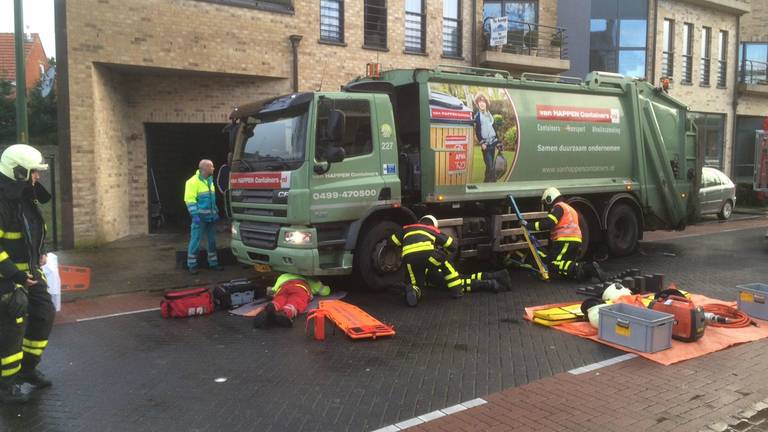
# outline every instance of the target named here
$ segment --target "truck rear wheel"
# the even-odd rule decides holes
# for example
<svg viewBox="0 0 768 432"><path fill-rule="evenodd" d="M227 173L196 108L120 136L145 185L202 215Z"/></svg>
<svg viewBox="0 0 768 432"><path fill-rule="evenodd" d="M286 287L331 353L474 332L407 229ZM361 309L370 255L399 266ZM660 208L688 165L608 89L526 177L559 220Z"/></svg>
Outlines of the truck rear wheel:
<svg viewBox="0 0 768 432"><path fill-rule="evenodd" d="M398 224L388 221L384 221L365 226L357 245L354 256L355 273L358 280L364 284L364 289L378 291L402 283L403 280L400 249L388 242L389 238L402 227Z"/></svg>
<svg viewBox="0 0 768 432"><path fill-rule="evenodd" d="M639 235L639 227L637 215L629 205L620 203L612 208L608 216L607 227L607 245L612 255L617 256L625 256L634 252L637 246Z"/></svg>
<svg viewBox="0 0 768 432"><path fill-rule="evenodd" d="M579 218L579 226L581 233L582 237L582 241L577 259L578 261L582 261L586 257L589 252L590 246L590 225L582 213L577 210Z"/></svg>

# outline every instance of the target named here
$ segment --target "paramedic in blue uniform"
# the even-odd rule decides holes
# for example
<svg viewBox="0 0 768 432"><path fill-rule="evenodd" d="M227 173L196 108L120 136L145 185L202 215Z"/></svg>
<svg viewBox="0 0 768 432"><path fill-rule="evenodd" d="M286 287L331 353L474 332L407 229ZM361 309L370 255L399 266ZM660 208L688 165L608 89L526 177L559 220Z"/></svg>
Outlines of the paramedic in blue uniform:
<svg viewBox="0 0 768 432"><path fill-rule="evenodd" d="M186 181L184 200L192 220L191 227L191 239L188 247L187 260L189 271L193 275L197 274L199 269L198 258L199 244L204 234L207 238L207 253L208 267L214 270L220 271L224 269L219 265L216 246L216 230L215 225L219 218L216 202L216 191L213 179L214 165L212 161L205 159L200 161L198 171Z"/></svg>

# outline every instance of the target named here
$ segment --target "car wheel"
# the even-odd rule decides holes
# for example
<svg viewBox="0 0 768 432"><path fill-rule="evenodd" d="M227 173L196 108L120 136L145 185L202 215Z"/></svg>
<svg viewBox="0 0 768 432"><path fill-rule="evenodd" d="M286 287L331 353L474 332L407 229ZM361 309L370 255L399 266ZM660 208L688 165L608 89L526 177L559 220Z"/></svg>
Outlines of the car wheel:
<svg viewBox="0 0 768 432"><path fill-rule="evenodd" d="M731 217L733 210L733 205L731 200L726 200L718 214L718 218L721 220L727 220Z"/></svg>

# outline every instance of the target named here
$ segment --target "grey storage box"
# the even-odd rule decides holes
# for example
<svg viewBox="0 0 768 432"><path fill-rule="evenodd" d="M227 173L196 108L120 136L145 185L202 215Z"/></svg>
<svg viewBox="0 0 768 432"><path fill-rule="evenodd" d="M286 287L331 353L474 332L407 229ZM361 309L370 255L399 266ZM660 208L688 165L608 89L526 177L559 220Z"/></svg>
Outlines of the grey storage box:
<svg viewBox="0 0 768 432"><path fill-rule="evenodd" d="M739 292L737 304L739 310L745 313L751 317L763 320L768 320L768 306L766 303L766 297L768 294L768 284L760 283L752 283L743 285L736 285Z"/></svg>
<svg viewBox="0 0 768 432"><path fill-rule="evenodd" d="M605 306L599 309L599 330L598 337L603 340L633 349L637 351L651 353L667 349L671 347L672 328L674 324L674 315L622 303Z"/></svg>

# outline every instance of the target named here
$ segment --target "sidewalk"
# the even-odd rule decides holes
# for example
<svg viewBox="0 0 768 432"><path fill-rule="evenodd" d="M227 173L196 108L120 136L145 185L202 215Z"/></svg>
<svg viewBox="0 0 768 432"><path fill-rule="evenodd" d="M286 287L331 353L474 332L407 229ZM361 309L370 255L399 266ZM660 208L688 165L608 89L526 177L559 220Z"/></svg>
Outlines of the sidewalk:
<svg viewBox="0 0 768 432"><path fill-rule="evenodd" d="M176 251L187 249L188 233L173 233L171 234L154 234L131 237L112 242L102 247L59 251L55 252L59 259L59 264L86 267L91 268L91 284L87 291L63 293L63 302L106 295L119 294L131 292L156 291L193 286L209 285L237 278L257 276L254 271L239 264L227 265L222 273L201 268L199 275L192 276L184 269L176 268ZM229 233L219 233L216 246L220 249L229 247Z"/></svg>
<svg viewBox="0 0 768 432"><path fill-rule="evenodd" d="M742 345L670 366L663 366L641 358L635 358L610 366L587 372L582 368L491 395L467 404L476 406L468 409L458 406L425 415L378 430L381 432L407 429L411 431L527 431L536 430L559 431L736 431L764 431L768 429L763 423L768 416L768 378L766 362L768 355L768 341L764 340Z"/></svg>

